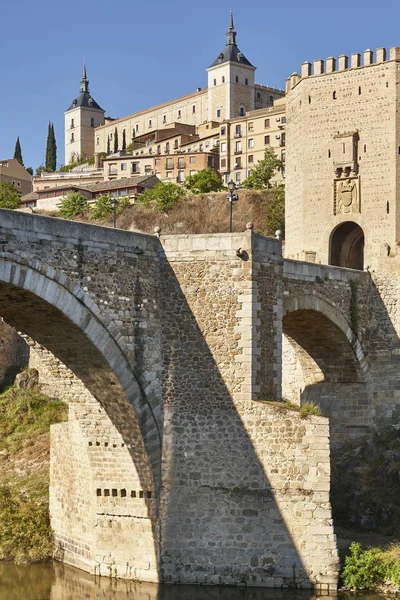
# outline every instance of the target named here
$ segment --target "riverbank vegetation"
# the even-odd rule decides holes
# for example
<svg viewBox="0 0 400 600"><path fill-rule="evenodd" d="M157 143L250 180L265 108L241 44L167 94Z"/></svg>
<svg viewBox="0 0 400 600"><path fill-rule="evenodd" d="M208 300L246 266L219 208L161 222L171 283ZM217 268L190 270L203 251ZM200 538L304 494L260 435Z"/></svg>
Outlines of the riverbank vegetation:
<svg viewBox="0 0 400 600"><path fill-rule="evenodd" d="M381 591L397 592L400 588L400 543L395 543L391 544L385 548L372 547L368 548L363 548L359 542L353 542L350 547L348 556L346 556L344 566L341 575L342 582L344 587L350 589L367 589Z"/></svg>
<svg viewBox="0 0 400 600"><path fill-rule="evenodd" d="M67 407L64 403L52 400L40 392L39 388L28 390L10 388L0 395L0 560L13 560L19 564L45 561L51 557L53 550L53 538L50 526L48 493L49 479L49 433L50 425L67 419Z"/></svg>

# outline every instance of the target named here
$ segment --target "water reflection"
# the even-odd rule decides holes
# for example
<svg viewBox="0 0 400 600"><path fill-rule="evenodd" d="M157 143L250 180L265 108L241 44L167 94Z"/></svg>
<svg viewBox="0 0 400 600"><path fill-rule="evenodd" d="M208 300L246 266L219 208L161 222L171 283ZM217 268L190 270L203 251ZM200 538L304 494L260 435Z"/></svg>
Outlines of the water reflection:
<svg viewBox="0 0 400 600"><path fill-rule="evenodd" d="M95 578L79 570L58 563L42 565L18 566L8 563L0 563L0 600L262 600L315 600L315 593L286 590L252 589L221 587L157 585L152 584L129 582L121 580L112 580L105 578ZM351 594L351 600L379 600L386 597L375 594ZM350 595L340 594L334 600L349 600ZM324 600L329 600L333 597L323 596Z"/></svg>

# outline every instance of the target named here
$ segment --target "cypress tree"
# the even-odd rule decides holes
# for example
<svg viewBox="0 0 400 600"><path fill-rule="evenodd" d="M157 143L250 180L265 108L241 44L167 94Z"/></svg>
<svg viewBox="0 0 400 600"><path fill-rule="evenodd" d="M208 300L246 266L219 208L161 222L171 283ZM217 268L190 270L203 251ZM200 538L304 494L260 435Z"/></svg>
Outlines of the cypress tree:
<svg viewBox="0 0 400 600"><path fill-rule="evenodd" d="M123 129L122 138L122 151L126 151L126 133L125 129Z"/></svg>
<svg viewBox="0 0 400 600"><path fill-rule="evenodd" d="M48 172L54 172L56 169L56 161L57 163L56 152L57 148L56 143L54 131L54 125L49 121L48 130L48 134L47 138L46 151L45 170Z"/></svg>
<svg viewBox="0 0 400 600"><path fill-rule="evenodd" d="M108 156L111 152L110 143L110 139L108 135L107 144L107 154Z"/></svg>
<svg viewBox="0 0 400 600"><path fill-rule="evenodd" d="M114 153L117 153L118 151L118 132L117 128L115 128L114 135Z"/></svg>
<svg viewBox="0 0 400 600"><path fill-rule="evenodd" d="M20 143L19 136L18 136L16 141L14 155L14 159L15 159L24 167Z"/></svg>

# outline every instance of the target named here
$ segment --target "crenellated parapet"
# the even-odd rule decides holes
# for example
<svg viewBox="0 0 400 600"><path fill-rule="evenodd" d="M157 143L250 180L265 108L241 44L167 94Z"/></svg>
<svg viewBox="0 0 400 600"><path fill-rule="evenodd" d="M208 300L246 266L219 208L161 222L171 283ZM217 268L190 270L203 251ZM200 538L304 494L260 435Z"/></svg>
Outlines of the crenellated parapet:
<svg viewBox="0 0 400 600"><path fill-rule="evenodd" d="M313 61L313 63L306 61L301 64L301 75L294 73L286 79L286 93L290 92L301 80L305 78L349 70L349 69L362 68L379 64L388 61L396 61L400 62L400 47L392 47L389 52L389 58L387 58L387 50L384 48L378 48L375 52L369 49L365 50L362 54L358 53L351 54L350 58L346 55L342 54L337 59L331 56L324 60L318 59Z"/></svg>

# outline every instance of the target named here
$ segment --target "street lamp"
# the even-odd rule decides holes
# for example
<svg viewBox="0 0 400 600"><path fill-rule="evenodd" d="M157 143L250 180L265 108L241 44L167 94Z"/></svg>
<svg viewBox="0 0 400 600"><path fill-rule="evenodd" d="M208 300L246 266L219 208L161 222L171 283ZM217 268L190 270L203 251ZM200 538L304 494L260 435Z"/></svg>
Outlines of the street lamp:
<svg viewBox="0 0 400 600"><path fill-rule="evenodd" d="M227 198L230 204L230 233L232 233L233 215L233 203L239 200L238 195L234 193L236 188L236 183L232 180L228 182L229 195Z"/></svg>
<svg viewBox="0 0 400 600"><path fill-rule="evenodd" d="M113 227L116 228L116 210L119 204L117 198L113 197L112 196L111 203L113 210Z"/></svg>

